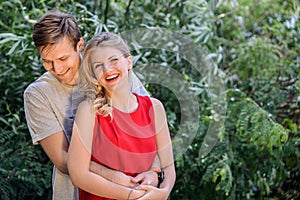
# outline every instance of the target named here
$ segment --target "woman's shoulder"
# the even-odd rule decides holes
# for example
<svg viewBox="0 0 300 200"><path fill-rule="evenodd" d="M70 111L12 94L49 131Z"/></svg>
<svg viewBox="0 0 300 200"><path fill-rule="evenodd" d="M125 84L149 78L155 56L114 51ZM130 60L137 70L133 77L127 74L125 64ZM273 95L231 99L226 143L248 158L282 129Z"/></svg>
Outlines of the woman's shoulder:
<svg viewBox="0 0 300 200"><path fill-rule="evenodd" d="M91 100L86 99L82 101L79 105L77 110L77 114L86 115L93 115L95 114L95 110L93 106L93 104Z"/></svg>
<svg viewBox="0 0 300 200"><path fill-rule="evenodd" d="M85 99L81 102L80 103L78 107L79 108L86 108L93 107L93 105L91 101L92 100L86 99Z"/></svg>
<svg viewBox="0 0 300 200"><path fill-rule="evenodd" d="M152 103L154 110L163 111L164 111L164 107L162 103L159 99L152 97L150 97L150 99Z"/></svg>
<svg viewBox="0 0 300 200"><path fill-rule="evenodd" d="M150 97L150 99L153 105L158 105L162 106L162 102L158 99L153 97Z"/></svg>

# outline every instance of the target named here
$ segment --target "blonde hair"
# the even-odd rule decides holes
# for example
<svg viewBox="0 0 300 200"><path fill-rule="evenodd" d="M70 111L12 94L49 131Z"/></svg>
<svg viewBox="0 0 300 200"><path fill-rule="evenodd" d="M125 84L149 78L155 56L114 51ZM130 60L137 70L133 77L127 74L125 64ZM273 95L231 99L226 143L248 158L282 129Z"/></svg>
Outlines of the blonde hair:
<svg viewBox="0 0 300 200"><path fill-rule="evenodd" d="M105 96L105 91L103 87L99 83L93 70L90 57L91 53L97 48L106 47L110 47L114 48L118 50L126 57L130 56L130 52L128 46L122 38L116 34L108 32L105 32L95 36L88 42L86 47L84 53L82 64L82 68L80 69L79 76L79 88L86 92L87 99L93 102L94 108L98 114L105 116L110 115L111 117L112 111L112 107L110 101L106 95Z"/></svg>

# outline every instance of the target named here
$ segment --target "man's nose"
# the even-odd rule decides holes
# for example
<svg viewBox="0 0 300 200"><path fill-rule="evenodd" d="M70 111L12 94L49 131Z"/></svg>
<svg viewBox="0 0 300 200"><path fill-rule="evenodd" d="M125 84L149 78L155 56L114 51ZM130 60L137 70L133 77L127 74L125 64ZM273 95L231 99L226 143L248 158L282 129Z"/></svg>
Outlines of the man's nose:
<svg viewBox="0 0 300 200"><path fill-rule="evenodd" d="M54 72L58 74L62 73L64 69L62 65L56 62L52 62L52 68Z"/></svg>

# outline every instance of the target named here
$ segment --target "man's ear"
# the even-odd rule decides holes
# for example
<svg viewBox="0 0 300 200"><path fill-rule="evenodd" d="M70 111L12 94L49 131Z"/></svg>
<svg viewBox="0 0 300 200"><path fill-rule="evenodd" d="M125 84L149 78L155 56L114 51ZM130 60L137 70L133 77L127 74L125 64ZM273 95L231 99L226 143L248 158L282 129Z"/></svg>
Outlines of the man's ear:
<svg viewBox="0 0 300 200"><path fill-rule="evenodd" d="M83 38L80 38L79 42L77 44L77 51L81 52L82 51L84 50L84 42Z"/></svg>

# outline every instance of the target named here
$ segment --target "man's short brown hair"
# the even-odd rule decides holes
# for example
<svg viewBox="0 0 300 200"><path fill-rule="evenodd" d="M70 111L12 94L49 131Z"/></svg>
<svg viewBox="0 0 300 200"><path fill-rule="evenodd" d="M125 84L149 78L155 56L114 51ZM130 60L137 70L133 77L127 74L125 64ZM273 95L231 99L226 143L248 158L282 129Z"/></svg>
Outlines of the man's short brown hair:
<svg viewBox="0 0 300 200"><path fill-rule="evenodd" d="M50 11L43 15L39 21L34 25L32 38L37 49L41 52L45 47L50 46L57 43L63 38L67 36L72 43L75 50L78 42L82 36L80 31L76 19L72 15L58 11Z"/></svg>

